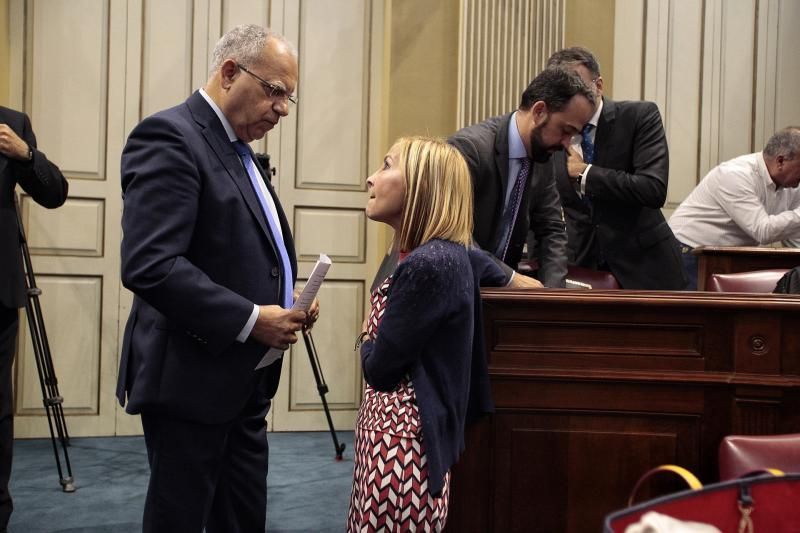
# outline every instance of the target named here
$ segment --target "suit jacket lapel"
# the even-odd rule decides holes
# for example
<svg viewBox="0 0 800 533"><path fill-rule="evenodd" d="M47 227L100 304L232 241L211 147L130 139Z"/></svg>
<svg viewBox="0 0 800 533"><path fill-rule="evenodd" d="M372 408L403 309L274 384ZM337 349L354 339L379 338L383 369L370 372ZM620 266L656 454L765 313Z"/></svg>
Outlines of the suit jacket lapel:
<svg viewBox="0 0 800 533"><path fill-rule="evenodd" d="M508 173L509 161L509 141L508 136L509 124L513 113L506 116L500 123L500 127L496 134L495 143L495 162L497 174L500 182L500 204L497 212L501 214L500 219L502 216L505 194L507 190L509 177Z"/></svg>
<svg viewBox="0 0 800 533"><path fill-rule="evenodd" d="M605 167L609 166L609 152L611 148L611 141L614 137L614 130L616 126L616 105L614 101L604 98L603 101L603 109L599 118L597 129L595 136L595 158L594 162L601 167Z"/></svg>
<svg viewBox="0 0 800 533"><path fill-rule="evenodd" d="M272 237L258 199L247 174L222 125L213 110L199 93L195 92L186 102L196 122L201 126L203 135L212 150L220 160L224 168L239 190L246 204L274 248Z"/></svg>

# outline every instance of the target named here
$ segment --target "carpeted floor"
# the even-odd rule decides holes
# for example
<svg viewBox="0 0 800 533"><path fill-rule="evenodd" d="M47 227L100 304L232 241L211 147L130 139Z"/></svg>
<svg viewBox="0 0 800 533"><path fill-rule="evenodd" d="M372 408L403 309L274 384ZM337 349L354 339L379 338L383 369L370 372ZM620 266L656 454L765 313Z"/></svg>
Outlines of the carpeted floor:
<svg viewBox="0 0 800 533"><path fill-rule="evenodd" d="M141 531L141 517L149 472L143 437L118 437L114 438L73 438L69 451L77 491L73 493L62 493L50 440L17 440L15 444L11 491L15 506L9 527L9 533L124 533ZM270 433L270 465L268 479L268 532L343 532L351 486L353 433L341 432L337 437L347 445L342 462L336 462L332 438L328 432Z"/></svg>

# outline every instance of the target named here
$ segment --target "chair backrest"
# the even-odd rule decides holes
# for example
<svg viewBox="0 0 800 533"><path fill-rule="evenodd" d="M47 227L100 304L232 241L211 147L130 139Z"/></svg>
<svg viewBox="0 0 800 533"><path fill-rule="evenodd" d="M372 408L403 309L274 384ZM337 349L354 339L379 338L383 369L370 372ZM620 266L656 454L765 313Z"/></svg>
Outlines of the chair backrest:
<svg viewBox="0 0 800 533"><path fill-rule="evenodd" d="M794 434L750 436L734 435L725 437L720 444L718 458L721 481L737 478L749 473L770 468L779 469L786 473L800 473L800 433Z"/></svg>
<svg viewBox="0 0 800 533"><path fill-rule="evenodd" d="M727 273L723 274L719 273L711 274L706 285L706 290L713 292L734 292L757 293L772 293L774 290L778 281L789 269L769 269L755 271L731 273Z"/></svg>
<svg viewBox="0 0 800 533"><path fill-rule="evenodd" d="M613 274L605 271L598 271L576 266L568 266L567 280L589 285L593 289L620 289L620 286Z"/></svg>

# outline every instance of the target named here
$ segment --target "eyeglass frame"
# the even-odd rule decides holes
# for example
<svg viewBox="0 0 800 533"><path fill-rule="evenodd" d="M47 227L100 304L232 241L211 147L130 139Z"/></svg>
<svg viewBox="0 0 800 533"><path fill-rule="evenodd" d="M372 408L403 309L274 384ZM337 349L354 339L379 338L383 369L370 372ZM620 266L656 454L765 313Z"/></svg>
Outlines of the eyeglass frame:
<svg viewBox="0 0 800 533"><path fill-rule="evenodd" d="M297 97L287 94L287 91L282 87L278 85L267 81L258 76L241 64L237 63L237 67L257 80L264 90L268 97L273 98L285 99L296 106L297 102Z"/></svg>

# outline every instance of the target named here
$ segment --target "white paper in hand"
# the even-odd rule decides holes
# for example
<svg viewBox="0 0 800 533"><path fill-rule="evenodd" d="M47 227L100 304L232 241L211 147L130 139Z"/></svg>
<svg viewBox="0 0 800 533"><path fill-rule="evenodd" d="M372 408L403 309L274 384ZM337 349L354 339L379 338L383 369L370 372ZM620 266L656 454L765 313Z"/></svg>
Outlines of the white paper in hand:
<svg viewBox="0 0 800 533"><path fill-rule="evenodd" d="M329 257L324 254L320 254L319 258L311 273L305 286L297 299L292 306L292 310L308 311L315 298L328 271L332 263ZM281 358L283 354L282 350L275 348L270 348L255 368L256 370L269 365Z"/></svg>

